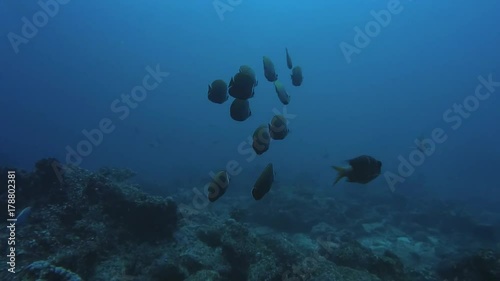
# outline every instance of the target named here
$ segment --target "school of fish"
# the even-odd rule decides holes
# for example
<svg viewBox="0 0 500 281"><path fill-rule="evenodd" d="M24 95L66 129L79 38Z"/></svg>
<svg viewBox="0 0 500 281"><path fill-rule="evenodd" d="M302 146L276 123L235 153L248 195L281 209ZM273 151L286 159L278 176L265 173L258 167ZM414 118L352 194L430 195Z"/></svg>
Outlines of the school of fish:
<svg viewBox="0 0 500 281"><path fill-rule="evenodd" d="M247 65L242 65L234 76L227 83L221 79L214 80L208 87L208 100L216 104L224 104L230 97L234 98L230 106L230 117L237 122L243 122L252 116L249 100L255 97L255 89L258 85L254 69ZM348 160L349 167L332 166L338 173L334 186L341 178L347 178L347 182L366 184L380 175L382 163L371 156L363 155L352 159ZM288 120L282 115L275 115L270 122L255 129L252 136L252 147L257 155L261 155L270 149L271 140L284 140L289 133ZM264 75L267 81L273 83L279 101L285 106L290 103L290 97L283 83L279 79L273 62L268 56L263 56L263 63ZM272 163L269 163L263 170L251 189L252 197L256 200L260 200L271 190L276 174ZM208 186L208 200L213 203L225 194L230 184L230 177L228 171L222 170L215 174ZM298 87L302 85L303 81L302 67L294 66L288 48L285 48L287 68L291 70L290 79L293 86Z"/></svg>

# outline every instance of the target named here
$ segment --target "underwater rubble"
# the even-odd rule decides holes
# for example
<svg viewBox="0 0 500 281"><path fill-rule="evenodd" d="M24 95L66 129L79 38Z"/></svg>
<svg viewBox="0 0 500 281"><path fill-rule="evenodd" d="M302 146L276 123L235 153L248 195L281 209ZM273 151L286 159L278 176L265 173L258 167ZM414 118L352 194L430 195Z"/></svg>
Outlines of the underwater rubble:
<svg viewBox="0 0 500 281"><path fill-rule="evenodd" d="M399 194L364 195L357 193L334 193L318 196L302 187L298 189L281 186L279 192L271 190L264 200L258 201L228 195L216 202L217 208L207 207L192 213L183 213L180 206L192 204L190 196L169 193L162 196L150 195L146 186L138 186L133 180L135 173L126 169L104 168L94 172L76 167L67 167L59 171L53 167L61 167L56 159L48 158L36 162L33 172L17 171L18 208L31 208L28 220L17 228L16 273L0 272L0 280L135 281L285 281L351 281L500 280L500 215L490 212L487 223L478 219L481 215L468 210L461 204L421 198L408 198ZM0 232L0 239L7 241L7 232Z"/></svg>

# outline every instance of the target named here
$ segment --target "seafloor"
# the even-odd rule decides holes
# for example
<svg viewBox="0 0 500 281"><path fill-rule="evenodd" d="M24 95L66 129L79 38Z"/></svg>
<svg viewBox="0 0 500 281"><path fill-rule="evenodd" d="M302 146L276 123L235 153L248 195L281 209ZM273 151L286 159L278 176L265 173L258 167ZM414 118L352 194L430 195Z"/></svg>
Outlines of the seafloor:
<svg viewBox="0 0 500 281"><path fill-rule="evenodd" d="M17 188L16 199L19 208L31 207L28 220L16 227L16 274L9 273L6 269L1 271L0 280L168 281L245 281L293 281L368 281L372 280L395 281L411 280L490 281L500 280L500 214L488 210L488 206L469 208L462 202L443 201L424 196L410 197L395 193L371 193L357 188L335 197L313 192L314 187L299 185L274 187L264 200L255 201L248 195L225 194L222 200L210 204L190 188L166 188L170 197L153 196L145 191L154 188L131 183L130 178L135 175L128 170L105 169L95 172L68 166L59 178L54 172L55 159L43 159L37 163L33 172L17 172L16 183ZM5 246L10 232L1 231L0 239ZM5 192L1 196L4 201L7 196Z"/></svg>

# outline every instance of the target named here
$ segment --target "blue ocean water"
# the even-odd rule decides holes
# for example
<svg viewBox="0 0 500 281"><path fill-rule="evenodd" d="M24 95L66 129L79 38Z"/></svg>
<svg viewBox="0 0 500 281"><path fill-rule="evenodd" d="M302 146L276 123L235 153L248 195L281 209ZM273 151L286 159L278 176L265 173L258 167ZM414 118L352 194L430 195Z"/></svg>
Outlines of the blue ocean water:
<svg viewBox="0 0 500 281"><path fill-rule="evenodd" d="M473 205L495 204L499 203L500 133L500 51L500 1L360 1L228 1L94 1L58 0L24 1L2 0L0 4L0 115L0 164L31 170L38 159L54 157L62 163L93 170L103 167L127 168L136 172L140 182L175 185L183 189L202 188L214 172L233 166L231 189L220 201L230 203L232 195L242 195L251 200L250 187L266 165L272 161L280 187L300 184L313 186L312 191L330 195L354 188L345 181L332 188L336 174L331 165L345 165L346 160L362 155L370 155L383 162L381 176L362 188L382 194L394 192L407 195L449 200L464 200ZM250 65L255 71L259 83L250 102L252 114L245 122L233 121L229 115L231 99L223 104L211 103L207 98L208 85L215 79L231 80L241 65ZM268 123L277 112L288 117L290 133L284 141L272 141L269 151L256 157L251 147L251 136L259 125ZM270 57L291 98L290 105L283 105L277 97L273 84L264 78L262 56ZM284 48L289 50L294 64L303 67L304 83L298 87L292 86ZM140 94L137 87L143 86L148 76L152 86ZM415 148L417 140L426 140L425 153ZM142 96L129 103L123 98L134 92Z"/></svg>
<svg viewBox="0 0 500 281"><path fill-rule="evenodd" d="M291 3L283 1L247 1L194 3L154 1L140 4L133 0L116 3L68 1L58 5L58 11L25 43L12 44L8 36L11 32L22 37L23 16L33 22L33 17L42 7L34 1L1 1L2 21L1 83L3 132L1 140L2 162L14 161L25 168L31 168L36 159L52 156L64 161L69 147L75 149L79 142L88 138L81 131L96 129L103 118L109 118L115 128L78 163L81 167L95 169L104 165L127 167L152 180L206 178L209 171L224 167L229 160L237 160L244 171L233 179L241 183L256 176L254 167L273 161L281 181L294 181L293 175L304 174L314 178L322 188L330 187L333 174L330 166L364 153L383 159L384 171L397 171L399 154L408 157L415 138L430 135L434 128L442 128L449 137L414 172L423 174L432 191L444 196L482 196L489 198L498 194L495 172L499 166L498 90L479 104L477 109L454 131L442 114L474 93L479 76L500 80L498 47L499 37L496 13L499 4L494 1L452 5L450 1L401 1L397 10L367 45L351 55L349 64L340 46L343 42L355 48L355 26L364 29L374 18L370 12L387 9L388 1L320 1ZM250 161L236 149L260 124L269 122L275 108L281 112L285 109L276 97L272 84L264 80L261 59L263 55L271 57L275 63L279 77L285 80L293 102L285 110L295 117L290 120L291 135L286 141L274 144L268 153ZM242 124L231 120L228 114L229 102L222 105L209 103L206 98L207 84L216 79L228 80L243 63L252 66L261 80L251 104L253 116ZM146 67L157 67L169 75L121 120L123 112L113 113L111 104L139 84L147 73ZM292 87L288 79L284 51L289 49L294 62L303 67L305 83L300 87ZM375 185L385 185L382 176Z"/></svg>

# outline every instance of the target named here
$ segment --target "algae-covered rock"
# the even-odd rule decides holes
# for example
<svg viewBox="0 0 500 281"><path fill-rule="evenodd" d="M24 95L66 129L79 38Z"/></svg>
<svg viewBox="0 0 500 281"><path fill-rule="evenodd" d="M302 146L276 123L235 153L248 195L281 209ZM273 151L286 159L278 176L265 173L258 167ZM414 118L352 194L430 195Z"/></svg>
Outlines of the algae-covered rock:
<svg viewBox="0 0 500 281"><path fill-rule="evenodd" d="M398 257L390 251L386 251L383 256L376 256L367 248L355 241L348 243L343 243L336 251L332 251L328 257L337 265L349 267L354 269L365 270L377 276L383 280L399 280L406 280L404 266Z"/></svg>
<svg viewBox="0 0 500 281"><path fill-rule="evenodd" d="M452 261L453 260L444 261L438 265L437 270L438 275L442 278L450 280L500 280L500 255L491 250L482 250L477 253L468 255L458 260Z"/></svg>

